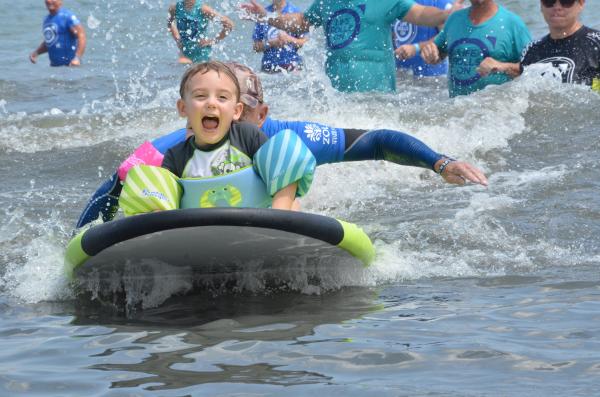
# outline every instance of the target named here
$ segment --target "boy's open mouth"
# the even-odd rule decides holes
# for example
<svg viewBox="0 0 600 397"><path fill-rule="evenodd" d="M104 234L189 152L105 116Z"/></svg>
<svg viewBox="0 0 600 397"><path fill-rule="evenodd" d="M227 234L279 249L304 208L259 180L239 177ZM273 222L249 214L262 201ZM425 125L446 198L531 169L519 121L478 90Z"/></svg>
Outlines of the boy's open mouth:
<svg viewBox="0 0 600 397"><path fill-rule="evenodd" d="M202 118L202 127L208 130L216 129L219 125L219 118L211 116L206 116Z"/></svg>

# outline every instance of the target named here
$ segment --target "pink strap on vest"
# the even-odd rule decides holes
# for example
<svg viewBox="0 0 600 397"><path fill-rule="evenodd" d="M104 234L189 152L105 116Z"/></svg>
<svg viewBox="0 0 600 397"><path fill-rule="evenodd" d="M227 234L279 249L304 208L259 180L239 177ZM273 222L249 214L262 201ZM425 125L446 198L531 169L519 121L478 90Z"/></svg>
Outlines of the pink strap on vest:
<svg viewBox="0 0 600 397"><path fill-rule="evenodd" d="M129 169L136 165L143 164L161 167L164 155L157 150L150 142L146 141L133 152L118 168L118 177L123 181L126 177Z"/></svg>

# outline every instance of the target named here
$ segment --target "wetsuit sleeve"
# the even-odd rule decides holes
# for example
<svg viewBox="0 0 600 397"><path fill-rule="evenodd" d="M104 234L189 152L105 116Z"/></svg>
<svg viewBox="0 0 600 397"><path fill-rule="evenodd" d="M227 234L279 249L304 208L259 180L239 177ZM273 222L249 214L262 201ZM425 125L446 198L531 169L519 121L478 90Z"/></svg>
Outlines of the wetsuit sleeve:
<svg viewBox="0 0 600 397"><path fill-rule="evenodd" d="M99 187L90 199L82 212L76 225L76 228L80 228L97 219L101 216L103 221L106 222L112 220L118 208L118 200L122 189L122 185L117 174L115 173Z"/></svg>
<svg viewBox="0 0 600 397"><path fill-rule="evenodd" d="M164 136L157 138L152 141L152 145L159 151L164 154L165 154L168 149L177 145L185 141L186 139L186 134L187 130L183 127L182 129L172 132Z"/></svg>
<svg viewBox="0 0 600 397"><path fill-rule="evenodd" d="M434 169L434 164L444 156L434 151L424 143L416 138L399 131L389 130L373 130L367 132L356 138L354 142L345 152L343 161L383 160L390 161L400 165L413 166L424 168Z"/></svg>
<svg viewBox="0 0 600 397"><path fill-rule="evenodd" d="M321 0L315 0L311 5L304 13L304 18L308 21L310 25L317 27L323 25L324 4L325 2Z"/></svg>

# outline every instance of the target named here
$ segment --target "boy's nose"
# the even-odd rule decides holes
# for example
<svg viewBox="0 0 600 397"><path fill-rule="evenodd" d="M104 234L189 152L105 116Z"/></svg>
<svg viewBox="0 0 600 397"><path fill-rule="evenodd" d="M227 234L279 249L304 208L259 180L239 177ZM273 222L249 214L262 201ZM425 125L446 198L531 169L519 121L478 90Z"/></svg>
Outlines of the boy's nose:
<svg viewBox="0 0 600 397"><path fill-rule="evenodd" d="M217 102L216 97L214 96L209 96L209 97L207 101L207 106L211 107L215 107Z"/></svg>

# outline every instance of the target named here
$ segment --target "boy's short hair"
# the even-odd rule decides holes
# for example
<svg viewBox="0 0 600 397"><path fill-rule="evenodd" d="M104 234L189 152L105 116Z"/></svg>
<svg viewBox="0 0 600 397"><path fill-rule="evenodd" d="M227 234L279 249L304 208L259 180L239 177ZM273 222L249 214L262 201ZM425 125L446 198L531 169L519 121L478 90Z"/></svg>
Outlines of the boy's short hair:
<svg viewBox="0 0 600 397"><path fill-rule="evenodd" d="M183 98L186 91L187 84L193 76L199 73L204 74L211 70L216 72L220 75L222 73L226 75L234 83L236 91L236 101L240 102L240 86L236 76L229 66L219 61L209 61L207 62L195 64L187 70L185 72L182 77L179 90L181 99Z"/></svg>

